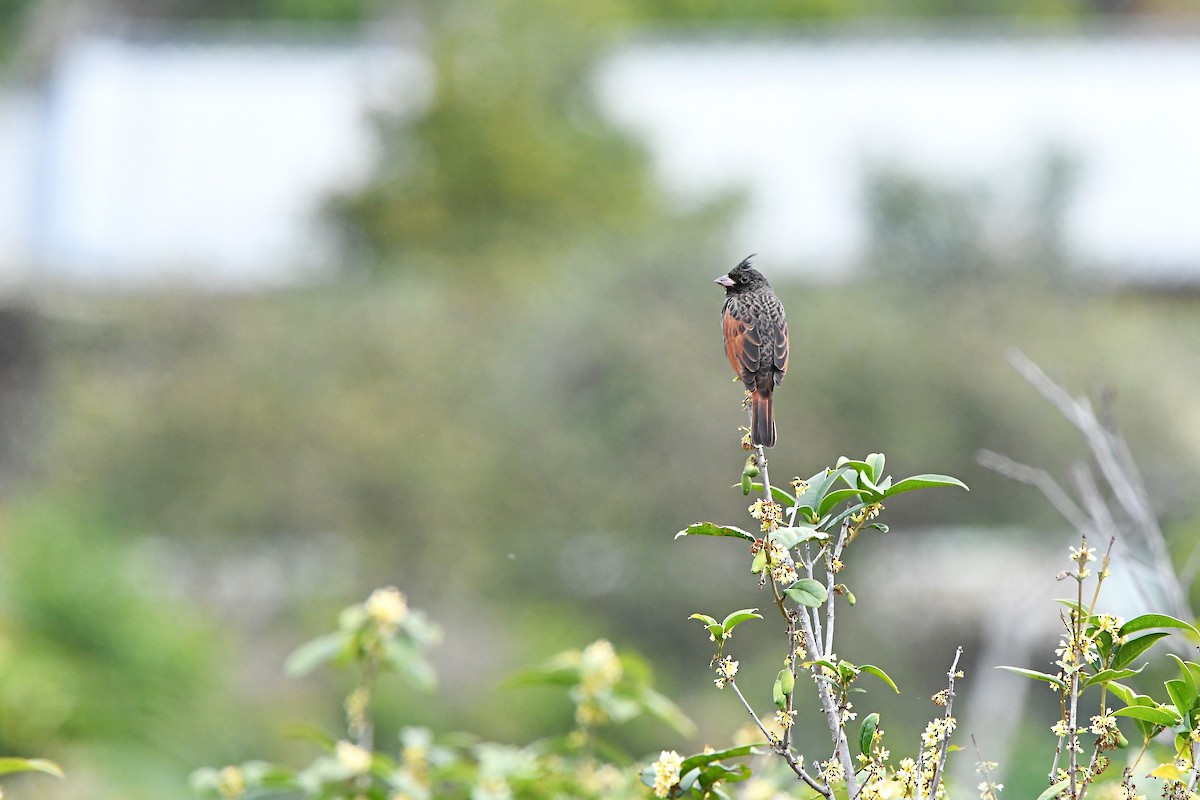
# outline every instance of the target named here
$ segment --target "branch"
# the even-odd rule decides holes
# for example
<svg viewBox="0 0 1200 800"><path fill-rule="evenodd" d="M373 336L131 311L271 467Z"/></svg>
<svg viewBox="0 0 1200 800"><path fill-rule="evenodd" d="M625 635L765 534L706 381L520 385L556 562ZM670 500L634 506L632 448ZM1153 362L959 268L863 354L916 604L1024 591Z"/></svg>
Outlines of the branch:
<svg viewBox="0 0 1200 800"><path fill-rule="evenodd" d="M809 671L815 678L819 698L835 747L835 753L842 763L848 797L854 797L858 792L855 766L852 759L838 707L825 679L819 672L820 667L812 666ZM808 615L802 614L800 620L806 640L812 640L814 635Z"/></svg>
<svg viewBox="0 0 1200 800"><path fill-rule="evenodd" d="M1133 523L1133 532L1140 537L1150 553L1158 581L1173 614L1184 618L1191 617L1186 591L1174 569L1161 528L1151 507L1142 477L1122 436L1099 420L1087 398L1075 398L1052 380L1030 359L1018 350L1009 350L1007 359L1023 378L1058 410L1083 436L1115 500Z"/></svg>
<svg viewBox="0 0 1200 800"><path fill-rule="evenodd" d="M1090 531L1092 525L1083 512L1047 471L1020 463L1005 456L983 448L978 452L976 458L977 463L1006 477L1039 489L1059 514L1065 518L1072 527L1081 532Z"/></svg>
<svg viewBox="0 0 1200 800"><path fill-rule="evenodd" d="M955 695L954 686L960 658L962 654L962 646L958 646L952 664L948 673L948 690L946 698L946 709L944 717L943 738L941 743L937 766L934 772L930 787L929 795L931 799L937 797L937 789L943 773L948 750L949 740L951 733L952 708Z"/></svg>
<svg viewBox="0 0 1200 800"><path fill-rule="evenodd" d="M733 679L729 679L728 684L733 690L768 742L772 744L774 749L785 761L792 770L813 789L823 796L832 800L834 792L827 786L823 786L814 779L794 757L789 748L785 747L771 735L739 689Z"/></svg>

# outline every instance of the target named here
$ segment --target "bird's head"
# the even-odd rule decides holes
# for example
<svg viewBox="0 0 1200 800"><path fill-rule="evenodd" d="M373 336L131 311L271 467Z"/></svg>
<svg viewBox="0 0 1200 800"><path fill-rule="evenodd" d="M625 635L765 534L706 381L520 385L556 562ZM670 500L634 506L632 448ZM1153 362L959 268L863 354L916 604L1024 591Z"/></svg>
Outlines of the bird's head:
<svg viewBox="0 0 1200 800"><path fill-rule="evenodd" d="M751 260L754 254L744 259L726 274L717 278L714 282L724 287L727 294L738 292L761 285L766 284L766 280L763 275L751 266Z"/></svg>

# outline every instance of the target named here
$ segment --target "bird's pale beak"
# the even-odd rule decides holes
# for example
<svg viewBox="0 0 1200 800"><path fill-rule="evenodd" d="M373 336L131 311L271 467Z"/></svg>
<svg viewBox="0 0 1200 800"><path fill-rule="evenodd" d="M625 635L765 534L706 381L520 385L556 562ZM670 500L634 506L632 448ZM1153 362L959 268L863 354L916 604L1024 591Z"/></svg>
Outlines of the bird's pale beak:
<svg viewBox="0 0 1200 800"><path fill-rule="evenodd" d="M721 276L714 280L714 282L728 288L734 286L734 281L727 274Z"/></svg>

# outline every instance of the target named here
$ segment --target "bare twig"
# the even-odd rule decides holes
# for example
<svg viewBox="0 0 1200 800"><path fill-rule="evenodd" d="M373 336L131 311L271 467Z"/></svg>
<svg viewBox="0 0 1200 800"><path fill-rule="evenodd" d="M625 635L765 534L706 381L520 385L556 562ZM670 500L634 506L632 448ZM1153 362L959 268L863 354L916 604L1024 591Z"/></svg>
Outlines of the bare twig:
<svg viewBox="0 0 1200 800"><path fill-rule="evenodd" d="M1030 359L1018 350L1014 349L1007 354L1009 363L1082 434L1114 500L1131 521L1130 532L1139 538L1152 559L1156 582L1163 593L1173 615L1190 619L1191 613L1185 586L1174 569L1162 531L1150 503L1143 480L1124 438L1113 428L1102 423L1087 398L1075 398L1051 379Z"/></svg>
<svg viewBox="0 0 1200 800"><path fill-rule="evenodd" d="M1192 618L1187 589L1198 571L1192 566L1178 573L1175 569L1163 533L1150 503L1144 482L1125 440L1115 428L1109 410L1102 404L1098 413L1088 398L1072 396L1023 353L1014 349L1008 353L1008 360L1015 370L1069 422L1078 430L1085 440L1104 488L1098 485L1096 473L1081 463L1072 469L1071 476L1079 501L1074 500L1046 471L1025 465L992 451L981 451L977 457L978 463L1007 477L1038 488L1060 515L1080 533L1090 537L1107 538L1120 533L1122 554L1133 563L1143 565L1149 576L1132 569L1130 573L1137 591L1147 606L1153 606L1152 596L1162 597L1169 613L1184 619ZM1181 640L1175 642L1177 647L1185 645Z"/></svg>
<svg viewBox="0 0 1200 800"><path fill-rule="evenodd" d="M949 739L952 732L952 708L955 695L954 691L955 681L962 652L962 647L958 646L952 664L948 673L948 688L946 699L942 740L939 745L938 762L931 781L929 793L929 798L936 798L938 786L942 776L949 747Z"/></svg>
<svg viewBox="0 0 1200 800"><path fill-rule="evenodd" d="M813 789L826 798L833 798L833 792L829 787L821 784L812 777L796 759L787 746L776 740L767 730L736 684L735 680L731 679L727 683L733 690L750 716L773 748L796 774L800 778Z"/></svg>
<svg viewBox="0 0 1200 800"><path fill-rule="evenodd" d="M976 458L977 463L1006 477L1038 488L1059 514L1064 517L1073 528L1084 531L1090 530L1091 524L1086 515L1075 503L1047 471L1020 463L1004 455L985 449L978 452Z"/></svg>

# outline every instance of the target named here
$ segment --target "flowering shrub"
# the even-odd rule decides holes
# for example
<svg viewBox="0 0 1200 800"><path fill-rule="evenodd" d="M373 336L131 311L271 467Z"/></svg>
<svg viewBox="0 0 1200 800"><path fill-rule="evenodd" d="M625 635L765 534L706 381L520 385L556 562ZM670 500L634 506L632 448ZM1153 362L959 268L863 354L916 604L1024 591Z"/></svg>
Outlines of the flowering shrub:
<svg viewBox="0 0 1200 800"><path fill-rule="evenodd" d="M564 737L518 747L482 741L469 734L436 734L427 728L404 727L395 743L375 743L370 707L380 673L396 672L421 689L433 686L434 674L424 655L441 640L441 631L420 612L410 608L403 594L391 587L374 591L367 600L342 610L336 631L306 643L291 656L286 667L292 675L303 675L325 664L354 670L358 680L345 701L345 731L339 734L309 733L320 749L310 764L300 769L258 761L194 771L190 783L200 796L225 799L276 796L357 800L426 800L430 798L469 798L473 800L507 800L511 798L644 798L632 760L619 761L608 747L602 759L594 746L594 732L603 725L626 722L647 713L682 732L690 732L690 723L677 707L650 687L645 667L635 658L618 654L610 643L601 639L582 649L568 651L511 679L516 685L549 685L564 688L575 705L577 727Z"/></svg>
<svg viewBox="0 0 1200 800"><path fill-rule="evenodd" d="M691 724L675 705L651 688L645 666L602 639L514 676L511 684L559 686L575 705L575 727L565 735L520 746L495 744L467 734L438 734L426 728L406 727L394 743L375 743L370 711L377 681L383 672L396 672L418 687L432 687L435 678L424 654L440 640L440 631L395 588L380 589L339 615L337 630L301 646L286 663L293 676L327 665L351 669L358 678L346 701L345 732L315 735L320 750L309 765L299 769L256 761L194 772L191 783L199 795L212 798L251 798L269 795L356 800L567 798L766 798L802 796L841 800L935 800L952 796L944 775L957 724L953 708L961 647L951 657L945 687L931 698L938 710L914 739L913 757L892 758L879 713L856 707L870 688L899 689L879 665L852 663L836 655L838 609L857 602L841 575L866 536L889 532L880 518L886 501L905 492L940 487L967 487L950 476L926 474L895 480L884 472L884 455L845 459L783 489L771 484L764 452L756 447L745 462L740 486L744 494L761 493L747 509L757 531L709 522L690 524L677 537L711 536L746 543L744 557L779 625L779 667L770 690L774 708L755 709L739 682L741 654L731 644L737 626L767 619L758 608L737 609L720 617L693 613L715 648L711 661L714 687L731 695L748 722L735 734L733 747L687 754L665 749L643 767L597 740L597 729L648 715L685 734ZM1170 800L1197 800L1200 781L1200 662L1172 655L1179 677L1165 681L1165 697L1142 694L1128 683L1143 670L1138 660L1173 631L1200 637L1191 623L1165 614L1145 614L1126 621L1097 609L1101 586L1110 576L1108 551L1093 573L1097 552L1084 537L1059 579L1074 581L1075 597L1061 601L1064 630L1051 673L1015 666L1006 668L1049 685L1060 697L1062 715L1052 728L1055 745L1042 800L1082 800L1091 789L1098 799L1144 800L1134 782L1146 757L1155 763L1146 774ZM797 725L809 725L797 693L815 695L829 742L816 753L799 753L792 735ZM999 765L978 758L980 800L998 800L1004 787L994 778ZM1132 749L1120 721L1136 730L1140 746L1119 770L1111 768L1115 753ZM1081 709L1084 694L1099 700L1091 716Z"/></svg>

